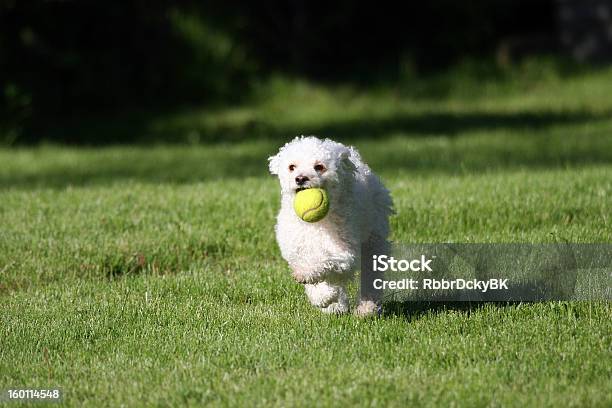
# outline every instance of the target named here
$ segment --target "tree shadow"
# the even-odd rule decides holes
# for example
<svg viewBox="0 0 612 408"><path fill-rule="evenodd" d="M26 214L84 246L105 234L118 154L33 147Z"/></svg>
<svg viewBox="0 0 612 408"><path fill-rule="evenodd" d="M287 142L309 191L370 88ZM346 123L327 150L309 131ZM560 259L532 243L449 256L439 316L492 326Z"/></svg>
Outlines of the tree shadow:
<svg viewBox="0 0 612 408"><path fill-rule="evenodd" d="M71 185L107 184L122 180L156 183L187 183L223 179L242 179L267 176L267 158L296 134L315 134L356 145L372 168L381 175L395 174L399 171L428 174L464 174L520 168L544 169L605 163L612 163L612 141L600 134L590 133L582 136L579 143L577 137L550 139L550 133L541 130L553 126L610 121L611 114L581 111L567 112L528 112L508 113L475 111L462 113L438 112L419 114L399 114L384 118L369 118L333 121L309 128L280 128L260 126L213 131L209 129L196 145L173 144L188 128L175 127L161 147L136 143L127 148L99 145L95 147L76 146L69 151L76 153L69 160L62 156L38 154L38 150L21 149L5 151L7 155L30 151L22 161L48 160L43 166L17 168L0 172L0 187L15 187L20 188L39 187L60 188ZM491 130L491 134L476 144L454 143L437 144L411 143L418 139L443 136L449 140L459 140L463 133L473 130ZM123 131L142 132L147 120L141 119L119 126ZM105 133L107 128L90 127L91 134Z"/></svg>
<svg viewBox="0 0 612 408"><path fill-rule="evenodd" d="M455 136L463 132L483 130L514 129L536 130L552 126L577 124L612 118L612 112L595 113L587 110L562 111L539 110L537 111L509 112L468 111L459 112L449 111L425 112L397 112L392 114L359 118L341 118L310 125L298 124L280 125L272 119L256 118L235 123L207 123L196 119L186 120L168 120L166 124L159 118L181 115L181 112L168 113L156 112L135 112L112 117L80 119L53 123L42 123L27 131L24 137L20 139L22 144L32 145L42 141L80 146L102 146L122 144L138 145L165 144L215 144L262 140L275 141L286 140L296 135L311 134L349 141L381 138L393 133L408 134L412 137L424 137L441 134Z"/></svg>
<svg viewBox="0 0 612 408"><path fill-rule="evenodd" d="M402 113L380 118L355 119L329 123L313 128L312 133L323 135L331 135L348 140L358 140L366 138L378 138L395 133L401 133L408 134L412 137L427 137L433 135L457 136L458 134L471 131L505 129L510 130L527 129L536 130L552 126L576 124L603 119L610 119L611 113L597 114L588 111L560 112L551 111L507 113L503 112L485 112L474 111L470 112L439 112L417 113Z"/></svg>

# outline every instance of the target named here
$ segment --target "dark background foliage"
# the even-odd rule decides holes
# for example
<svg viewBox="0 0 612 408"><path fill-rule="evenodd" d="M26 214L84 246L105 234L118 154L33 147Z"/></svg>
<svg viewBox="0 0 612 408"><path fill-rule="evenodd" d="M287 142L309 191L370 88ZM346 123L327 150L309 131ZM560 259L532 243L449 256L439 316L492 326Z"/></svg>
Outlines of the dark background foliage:
<svg viewBox="0 0 612 408"><path fill-rule="evenodd" d="M440 0L396 3L392 2L318 1L276 1L248 2L225 0L167 2L23 1L5 0L0 3L0 120L9 126L28 128L52 118L69 118L88 113L174 107L181 105L239 102L249 97L254 83L271 75L291 75L319 81L363 84L396 80L407 68L416 75L424 75L441 70L464 58L496 58L499 64L532 53L554 53L561 50L561 9L569 2L561 0L480 0L466 1ZM587 13L598 8L581 6L587 11L581 22L590 19Z"/></svg>

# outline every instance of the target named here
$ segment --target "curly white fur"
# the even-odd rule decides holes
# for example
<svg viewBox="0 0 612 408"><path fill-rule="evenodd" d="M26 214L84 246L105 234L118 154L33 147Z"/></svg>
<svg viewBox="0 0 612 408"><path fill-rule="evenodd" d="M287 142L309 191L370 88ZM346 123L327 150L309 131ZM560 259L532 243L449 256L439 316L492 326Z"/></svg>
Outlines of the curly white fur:
<svg viewBox="0 0 612 408"><path fill-rule="evenodd" d="M378 178L362 160L356 149L327 139L322 140L312 136L300 136L283 146L275 156L269 158L269 168L271 173L279 177L281 189L281 208L277 219L276 236L282 255L293 271L293 277L305 286L307 297L313 305L328 313L344 313L350 310L346 287L361 263L361 289L356 314L369 315L377 312L381 294L371 285L376 276L371 267L372 254L380 254L388 251L389 217L393 213L391 195ZM326 188L330 203L329 213L323 220L310 224L300 219L293 210L293 201L296 193L300 188Z"/></svg>

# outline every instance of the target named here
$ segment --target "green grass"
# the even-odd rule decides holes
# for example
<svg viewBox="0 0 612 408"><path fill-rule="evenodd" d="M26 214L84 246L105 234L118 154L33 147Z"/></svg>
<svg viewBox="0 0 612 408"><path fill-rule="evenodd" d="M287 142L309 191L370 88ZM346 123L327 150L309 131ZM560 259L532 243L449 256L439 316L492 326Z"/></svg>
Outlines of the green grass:
<svg viewBox="0 0 612 408"><path fill-rule="evenodd" d="M418 304L389 309L381 319L324 316L308 304L300 286L293 282L274 242L273 227L279 199L277 182L267 174L266 158L294 133L317 133L355 144L392 192L398 213L392 219L393 240L400 242L612 242L612 97L612 69L562 78L546 76L511 84L455 85L446 94L433 99L387 87L365 93L350 87L333 89L302 83L276 83L251 104L210 112L200 108L169 114L129 128L144 135L170 135L201 144L80 148L47 145L0 150L0 387L63 387L66 405L142 406L190 404L283 406L344 405L447 406L611 406L612 310L609 302L557 302L504 305Z"/></svg>

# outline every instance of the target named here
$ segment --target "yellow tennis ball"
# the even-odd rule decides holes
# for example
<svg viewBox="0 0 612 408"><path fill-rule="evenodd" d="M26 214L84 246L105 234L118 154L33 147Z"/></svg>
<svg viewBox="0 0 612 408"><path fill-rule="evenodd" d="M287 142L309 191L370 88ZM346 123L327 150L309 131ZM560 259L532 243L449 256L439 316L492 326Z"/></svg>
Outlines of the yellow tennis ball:
<svg viewBox="0 0 612 408"><path fill-rule="evenodd" d="M324 189L316 188L310 188L308 189L302 190L297 193L294 200L294 209L297 215L304 221L312 223L320 221L327 215L329 208L329 202L327 194Z"/></svg>

